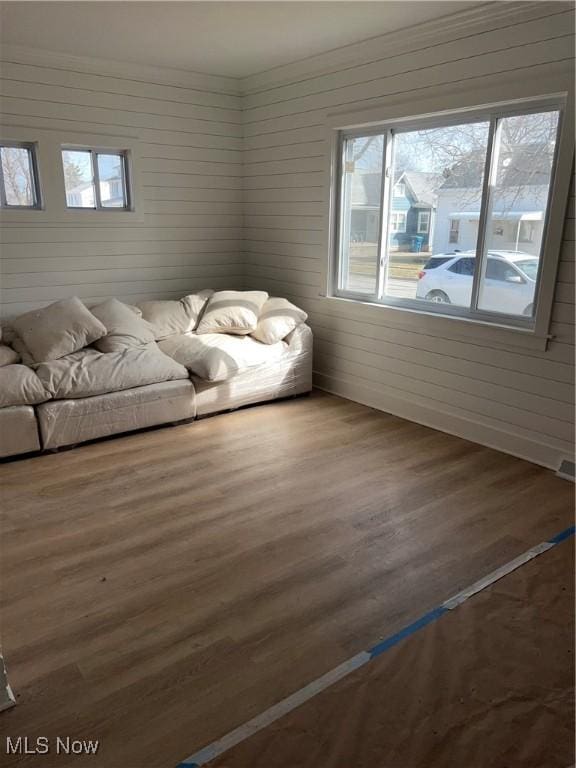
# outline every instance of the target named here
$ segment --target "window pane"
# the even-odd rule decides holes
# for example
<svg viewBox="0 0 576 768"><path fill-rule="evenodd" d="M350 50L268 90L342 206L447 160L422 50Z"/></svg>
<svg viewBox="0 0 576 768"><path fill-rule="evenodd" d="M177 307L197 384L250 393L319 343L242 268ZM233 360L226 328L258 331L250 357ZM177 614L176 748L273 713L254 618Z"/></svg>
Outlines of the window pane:
<svg viewBox="0 0 576 768"><path fill-rule="evenodd" d="M478 305L480 309L522 316L532 316L536 284L554 155L559 112L555 111L533 114L511 116L499 120L497 128L492 165L492 180L489 213L486 229L486 247L489 255L484 276L481 280Z"/></svg>
<svg viewBox="0 0 576 768"><path fill-rule="evenodd" d="M390 206L387 246L387 266L385 294L392 297L470 307L472 293L473 273L467 264L458 269L450 269L459 251L465 253L473 267L476 252L483 180L487 149L489 121L395 133L393 148L394 185ZM404 226L396 226L399 220L404 222Z"/></svg>
<svg viewBox="0 0 576 768"><path fill-rule="evenodd" d="M126 206L124 172L124 159L122 155L116 154L98 154L97 156L101 203L103 207L118 207L122 208Z"/></svg>
<svg viewBox="0 0 576 768"><path fill-rule="evenodd" d="M384 139L382 135L351 138L345 141L343 161L340 236L340 262L339 287L343 290L374 295L376 293L377 283L378 245L381 213L382 163Z"/></svg>
<svg viewBox="0 0 576 768"><path fill-rule="evenodd" d="M8 206L15 206L34 207L36 200L31 150L25 147L9 147L5 146L0 149L4 184L5 199Z"/></svg>
<svg viewBox="0 0 576 768"><path fill-rule="evenodd" d="M91 152L82 150L63 150L62 152L67 206L81 208L96 208Z"/></svg>

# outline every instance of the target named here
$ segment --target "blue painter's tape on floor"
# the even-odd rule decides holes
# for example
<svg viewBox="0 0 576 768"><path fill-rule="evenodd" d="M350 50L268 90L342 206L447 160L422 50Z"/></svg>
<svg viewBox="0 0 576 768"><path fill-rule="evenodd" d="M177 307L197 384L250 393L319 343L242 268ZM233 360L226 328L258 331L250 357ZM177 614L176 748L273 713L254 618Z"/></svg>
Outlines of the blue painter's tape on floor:
<svg viewBox="0 0 576 768"><path fill-rule="evenodd" d="M548 540L550 544L558 544L574 535L576 531L576 526L570 526L570 527L559 533L554 537Z"/></svg>
<svg viewBox="0 0 576 768"><path fill-rule="evenodd" d="M449 610L441 606L428 612L412 623L391 636L387 638L375 646L369 651L371 659L375 658L417 631L436 620Z"/></svg>
<svg viewBox="0 0 576 768"><path fill-rule="evenodd" d="M179 764L176 768L199 768L279 719L368 662L384 653L402 641L456 608L467 600L555 546L575 535L576 526L571 526L557 534L552 538L533 547L445 601L442 605L429 611L405 627L374 646L368 651L359 653L316 680L277 703L267 710L194 754Z"/></svg>

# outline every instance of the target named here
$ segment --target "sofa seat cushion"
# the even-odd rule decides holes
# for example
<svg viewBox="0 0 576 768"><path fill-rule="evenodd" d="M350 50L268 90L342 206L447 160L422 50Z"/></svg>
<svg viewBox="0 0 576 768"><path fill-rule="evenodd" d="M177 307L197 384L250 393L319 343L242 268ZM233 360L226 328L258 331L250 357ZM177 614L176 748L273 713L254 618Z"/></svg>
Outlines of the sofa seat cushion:
<svg viewBox="0 0 576 768"><path fill-rule="evenodd" d="M40 451L41 447L39 438L38 425L35 413L35 409L31 406L15 406L0 409L0 458L33 452Z"/></svg>
<svg viewBox="0 0 576 768"><path fill-rule="evenodd" d="M6 407L24 405L34 405L50 399L50 394L42 381L33 370L24 365L14 364L0 367L0 407Z"/></svg>
<svg viewBox="0 0 576 768"><path fill-rule="evenodd" d="M272 345L263 344L248 336L239 336L216 333L217 334L181 334L159 342L159 348L177 362L183 365L194 374L207 381L224 381L247 369L269 364L273 365L287 353L288 345L282 341Z"/></svg>
<svg viewBox="0 0 576 768"><path fill-rule="evenodd" d="M94 396L162 382L188 378L187 369L161 352L154 343L145 347L133 348L111 353L102 353L94 349L85 349L55 361L41 364L37 369L38 376L53 399L81 398Z"/></svg>
<svg viewBox="0 0 576 768"><path fill-rule="evenodd" d="M194 384L188 379L149 385L87 398L51 401L38 407L37 412L44 449L52 449L140 429L194 418L196 413Z"/></svg>

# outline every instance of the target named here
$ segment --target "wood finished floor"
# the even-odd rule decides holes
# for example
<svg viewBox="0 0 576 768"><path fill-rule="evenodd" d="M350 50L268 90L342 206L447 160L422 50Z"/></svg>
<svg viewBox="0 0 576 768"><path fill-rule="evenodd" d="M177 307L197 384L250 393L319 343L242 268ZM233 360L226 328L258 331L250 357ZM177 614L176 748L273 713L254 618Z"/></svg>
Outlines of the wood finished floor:
<svg viewBox="0 0 576 768"><path fill-rule="evenodd" d="M5 764L15 765L171 768L193 751L215 739L494 568L569 525L573 516L573 485L529 463L326 394L314 393L311 397L255 407L177 427L129 436L1 466L2 498L2 634L4 653L19 706L0 715L0 734L100 739L97 757L8 757Z"/></svg>

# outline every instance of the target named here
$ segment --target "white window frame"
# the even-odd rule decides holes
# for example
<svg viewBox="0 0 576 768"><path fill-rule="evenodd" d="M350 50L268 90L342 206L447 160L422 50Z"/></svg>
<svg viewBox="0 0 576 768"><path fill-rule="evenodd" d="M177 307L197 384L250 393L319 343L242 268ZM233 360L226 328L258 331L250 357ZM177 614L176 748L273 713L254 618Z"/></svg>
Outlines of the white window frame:
<svg viewBox="0 0 576 768"><path fill-rule="evenodd" d="M390 210L390 231L394 233L405 233L407 226L407 213L403 211L396 211ZM391 223L395 217L395 224ZM401 222L401 226L399 226L399 222Z"/></svg>
<svg viewBox="0 0 576 768"><path fill-rule="evenodd" d="M419 211L418 213L417 230L417 234L428 234L430 225L431 211ZM422 217L426 217L425 218L426 223L424 228L422 222Z"/></svg>
<svg viewBox="0 0 576 768"><path fill-rule="evenodd" d="M7 202L3 168L0 160L0 208L4 211L37 211L42 209L42 199L37 157L37 146L35 142L31 142L10 140L0 140L0 148L9 148L26 149L29 153L29 158L30 172L32 183L33 205L14 205Z"/></svg>
<svg viewBox="0 0 576 768"><path fill-rule="evenodd" d="M68 145L62 145L61 150L61 161L63 165L63 152L68 151L86 152L90 154L94 189L95 206L76 206L68 205L66 187L64 184L64 192L66 208L72 211L94 211L110 213L123 213L133 210L132 199L129 150L125 148L99 147ZM124 188L124 206L106 206L102 204L100 186L98 158L101 154L113 155L121 157Z"/></svg>
<svg viewBox="0 0 576 768"><path fill-rule="evenodd" d="M404 197L405 195L405 183L403 182L397 182L394 186L394 195L392 196L400 197Z"/></svg>
<svg viewBox="0 0 576 768"><path fill-rule="evenodd" d="M381 322L373 312L401 312L393 322L408 329L421 329L424 317L439 332L469 338L483 339L505 348L529 348L545 350L550 337L549 331L555 287L555 279L561 244L565 210L568 196L574 152L573 139L574 120L571 70L567 69L562 75L543 79L535 83L519 82L509 85L509 101L491 101L489 96L503 93L496 79L474 93L435 96L421 102L423 117L414 118L409 111L414 105L408 102L385 108L377 107L355 115L331 114L326 120L331 142L329 174L331 192L325 218L329 229L328 256L322 275L321 297L340 302L342 311L351 319L371 318L373 322ZM543 235L539 278L535 300L536 311L532 319L478 310L472 312L445 305L429 306L417 300L397 299L390 297L377 298L383 293L384 265L381 257L378 263L378 293L373 295L348 293L338 289L338 263L337 258L340 174L339 161L343 137L382 134L387 130L413 130L422 127L437 127L490 117L492 124L496 118L542 111L554 108L560 112L553 174L550 186L545 230ZM484 266L486 260L484 244L478 243ZM479 282L476 278L474 299L476 307ZM446 108L435 112L433 107L443 102ZM482 107L476 106L483 94L487 96ZM389 140L384 150L390 160ZM391 177L390 163L386 162L387 175ZM450 326L457 320L460 328ZM488 173L483 184L488 185Z"/></svg>

